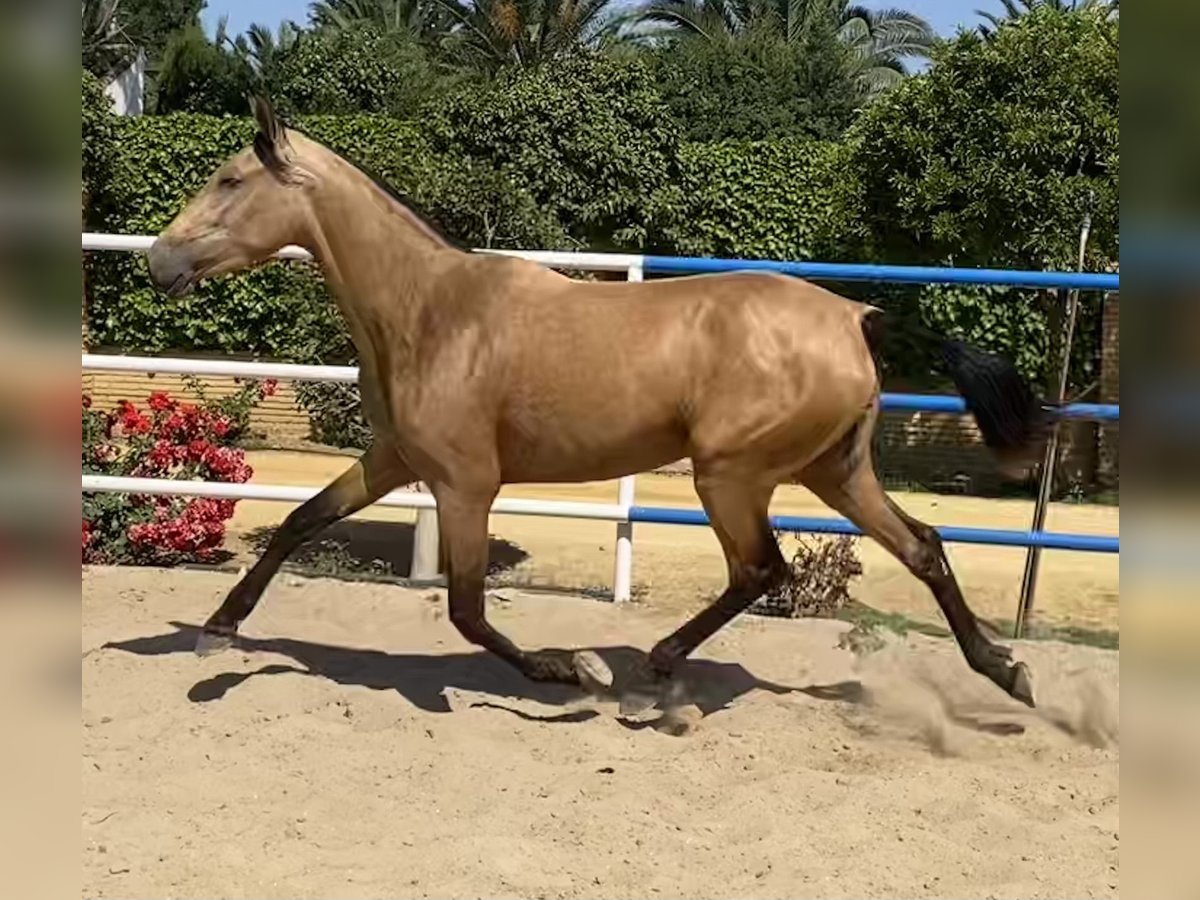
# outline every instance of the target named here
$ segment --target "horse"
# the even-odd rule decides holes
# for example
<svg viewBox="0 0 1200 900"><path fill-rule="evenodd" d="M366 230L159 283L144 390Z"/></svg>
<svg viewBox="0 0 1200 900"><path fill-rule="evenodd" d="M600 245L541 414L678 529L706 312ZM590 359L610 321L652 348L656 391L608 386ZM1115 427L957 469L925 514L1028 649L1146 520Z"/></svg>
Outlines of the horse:
<svg viewBox="0 0 1200 900"><path fill-rule="evenodd" d="M986 636L963 597L935 529L905 513L880 487L872 461L871 438L880 410L880 364L887 313L797 278L770 272L731 272L628 282L584 282L515 256L473 253L447 239L386 184L277 117L266 97L251 98L257 132L252 143L224 161L154 242L148 253L149 274L167 296L183 296L201 280L263 264L285 245L300 245L318 260L359 356L362 408L372 443L344 473L286 517L253 567L240 579L202 628L195 651L203 655L227 648L285 559L304 542L402 485L423 481L435 497L448 590L449 619L464 639L505 661L531 680L580 686L590 677L612 683L595 653L558 648L522 649L488 623L485 610L489 510L503 484L611 480L691 457L696 489L727 562L727 585L713 602L655 645L641 665L645 685L666 691L688 654L785 579L788 571L767 512L777 484L798 481L888 550L932 592L969 667L1021 702L1034 706L1029 669ZM1036 459L1052 413L1007 359L921 328L930 356L954 381L989 448L1002 464Z"/></svg>

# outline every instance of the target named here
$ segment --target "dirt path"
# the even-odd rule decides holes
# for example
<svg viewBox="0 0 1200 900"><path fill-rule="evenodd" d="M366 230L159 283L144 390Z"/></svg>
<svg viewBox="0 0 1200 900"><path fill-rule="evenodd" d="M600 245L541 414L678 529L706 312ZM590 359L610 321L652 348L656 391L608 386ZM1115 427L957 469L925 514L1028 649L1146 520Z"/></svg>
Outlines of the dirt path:
<svg viewBox="0 0 1200 900"><path fill-rule="evenodd" d="M492 516L493 562L507 569L507 580L574 591L597 586L611 591L615 526L611 523L534 517ZM723 585L725 567L717 541L709 528L636 525L634 544L634 580L639 596L654 607L682 612L708 602ZM1043 554L1035 619L1045 624L1118 630L1119 560L1116 555L1049 551ZM1024 549L951 544L947 551L970 603L977 612L992 619L1011 619L1015 613L1025 555ZM895 492L891 495L910 513L932 524L1028 529L1032 502ZM857 594L878 608L929 621L941 621L928 591L872 540L859 543L865 572ZM351 556L369 561L379 557L399 574L407 575L411 549L412 511L376 508L330 531L328 536L348 544ZM255 470L254 481L323 486L351 463L347 456L298 452L264 451L247 454ZM1071 504L1052 504L1046 525L1050 530L1095 534L1119 533L1119 508ZM232 523L233 547L244 560L254 555L253 535L278 525L290 508L287 504L243 501ZM699 507L699 503L688 477L642 474L636 483L639 504ZM503 496L615 502L617 485L610 482L573 485L541 485L506 488ZM786 485L778 490L772 509L777 514L835 515L805 489Z"/></svg>
<svg viewBox="0 0 1200 900"><path fill-rule="evenodd" d="M243 648L203 660L192 655L193 629L234 582L226 573L85 568L83 576L83 896L136 898L597 897L1116 897L1118 893L1118 654L1081 646L1036 641L1016 648L1033 669L1040 710L1029 712L968 671L949 642L912 635L864 658L836 646L846 624L826 621L739 620L705 647L686 675L697 705L682 737L617 717L614 702L532 687L460 641L436 601L398 587L282 577L246 626ZM523 645L596 645L619 673L634 647L648 647L677 617L672 610L535 595L490 604L493 620Z"/></svg>

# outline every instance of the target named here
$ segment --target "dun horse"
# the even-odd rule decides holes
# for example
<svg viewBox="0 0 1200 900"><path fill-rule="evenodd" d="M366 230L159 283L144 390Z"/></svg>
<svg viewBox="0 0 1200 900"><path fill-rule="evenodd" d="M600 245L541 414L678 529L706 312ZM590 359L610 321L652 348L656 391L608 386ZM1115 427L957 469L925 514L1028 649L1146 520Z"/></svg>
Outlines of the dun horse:
<svg viewBox="0 0 1200 900"><path fill-rule="evenodd" d="M148 263L155 282L174 297L188 292L198 280L260 264L286 244L301 245L319 260L360 357L362 402L373 444L346 472L288 516L261 557L206 622L196 651L210 652L228 645L289 553L332 523L360 510L399 486L423 480L435 496L448 580L450 620L466 639L502 658L530 679L578 684L599 660L563 649L522 650L486 622L484 600L489 508L503 483L609 480L691 457L697 491L728 562L728 586L713 603L653 647L642 675L660 690L687 655L784 578L786 566L769 524L768 506L777 484L796 479L893 553L934 594L970 667L1030 706L1033 700L1027 669L985 635L964 600L935 530L905 513L882 491L873 469L869 442L879 411L878 355L883 313L796 278L771 273L731 273L627 283L577 281L526 260L467 252L448 242L385 187L332 151L278 121L266 100L257 99L255 142L226 161L153 244ZM1003 459L1032 459L1052 414L1006 360L928 333L930 348L966 399L986 442Z"/></svg>

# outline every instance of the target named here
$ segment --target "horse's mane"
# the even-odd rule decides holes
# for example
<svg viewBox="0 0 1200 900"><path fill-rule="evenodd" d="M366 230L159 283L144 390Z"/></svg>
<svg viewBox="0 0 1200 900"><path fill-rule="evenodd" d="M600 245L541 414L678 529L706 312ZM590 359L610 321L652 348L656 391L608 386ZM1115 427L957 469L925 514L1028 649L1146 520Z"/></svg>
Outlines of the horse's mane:
<svg viewBox="0 0 1200 900"><path fill-rule="evenodd" d="M372 181L377 187L414 217L427 229L445 243L462 251L471 250L462 241L447 234L416 201L390 184L377 174L357 163L297 128L286 124L288 129L303 135L318 144L339 159Z"/></svg>

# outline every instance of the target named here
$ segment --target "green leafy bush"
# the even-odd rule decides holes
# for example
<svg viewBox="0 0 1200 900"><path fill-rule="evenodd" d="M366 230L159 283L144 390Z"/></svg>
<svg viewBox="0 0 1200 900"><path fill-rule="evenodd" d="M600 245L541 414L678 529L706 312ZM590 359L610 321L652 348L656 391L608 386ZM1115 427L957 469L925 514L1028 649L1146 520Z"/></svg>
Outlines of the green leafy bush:
<svg viewBox="0 0 1200 900"><path fill-rule="evenodd" d="M413 117L425 103L437 96L453 82L434 68L424 49L405 33L398 31L386 32L362 23L354 27L302 32L294 47L272 59L262 74L276 107L283 113L342 115L366 113L404 118Z"/></svg>
<svg viewBox="0 0 1200 900"><path fill-rule="evenodd" d="M857 214L861 202L858 184L846 171L843 149L834 143L788 138L769 141L728 141L684 144L679 150L678 176L660 190L654 202L654 250L670 255L782 259L845 259L853 246L864 238Z"/></svg>
<svg viewBox="0 0 1200 900"><path fill-rule="evenodd" d="M1101 270L1117 260L1119 240L1117 170L1119 132L1118 23L1095 11L1072 12L1041 6L998 29L989 40L966 32L937 50L930 73L908 80L866 111L847 136L847 167L862 184L863 245L859 257L905 263L1043 269L1075 269L1081 218L1088 195L1096 198L1087 267ZM892 287L878 294L934 326L1015 358L1024 373L1043 382L1058 355L1052 339L1063 300L1051 293L966 287L933 286L924 288ZM1092 381L1100 318L1096 298L1085 296L1078 327L1071 380L1078 386Z"/></svg>
<svg viewBox="0 0 1200 900"><path fill-rule="evenodd" d="M117 118L99 80L90 72L82 70L81 122L82 142L82 187L88 202L84 210L84 225L89 228L93 222L94 210L100 206L99 200L107 190L119 150L115 137Z"/></svg>
<svg viewBox="0 0 1200 900"><path fill-rule="evenodd" d="M491 83L457 91L430 108L427 126L435 151L493 170L516 189L528 193L579 245L596 250L642 247L646 238L647 199L673 181L678 150L678 131L656 88L648 68L642 61L581 52L549 66L507 68Z"/></svg>
<svg viewBox="0 0 1200 900"><path fill-rule="evenodd" d="M752 33L736 39L717 41L693 38L671 41L656 49L649 57L658 87L672 116L680 123L683 136L689 141L762 140L790 137L802 137L837 140L854 117L856 95L854 83L846 74L846 48L830 31L815 29L793 44L775 35Z"/></svg>
<svg viewBox="0 0 1200 900"><path fill-rule="evenodd" d="M989 41L970 31L939 48L929 74L907 80L865 112L849 133L850 162L864 185L864 214L872 241L868 251L899 261L1023 268L1075 268L1080 215L1089 191L1097 198L1089 263L1094 269L1116 259L1119 233L1116 161L1119 137L1118 22L1095 11L1066 12L1043 5L998 29Z"/></svg>

